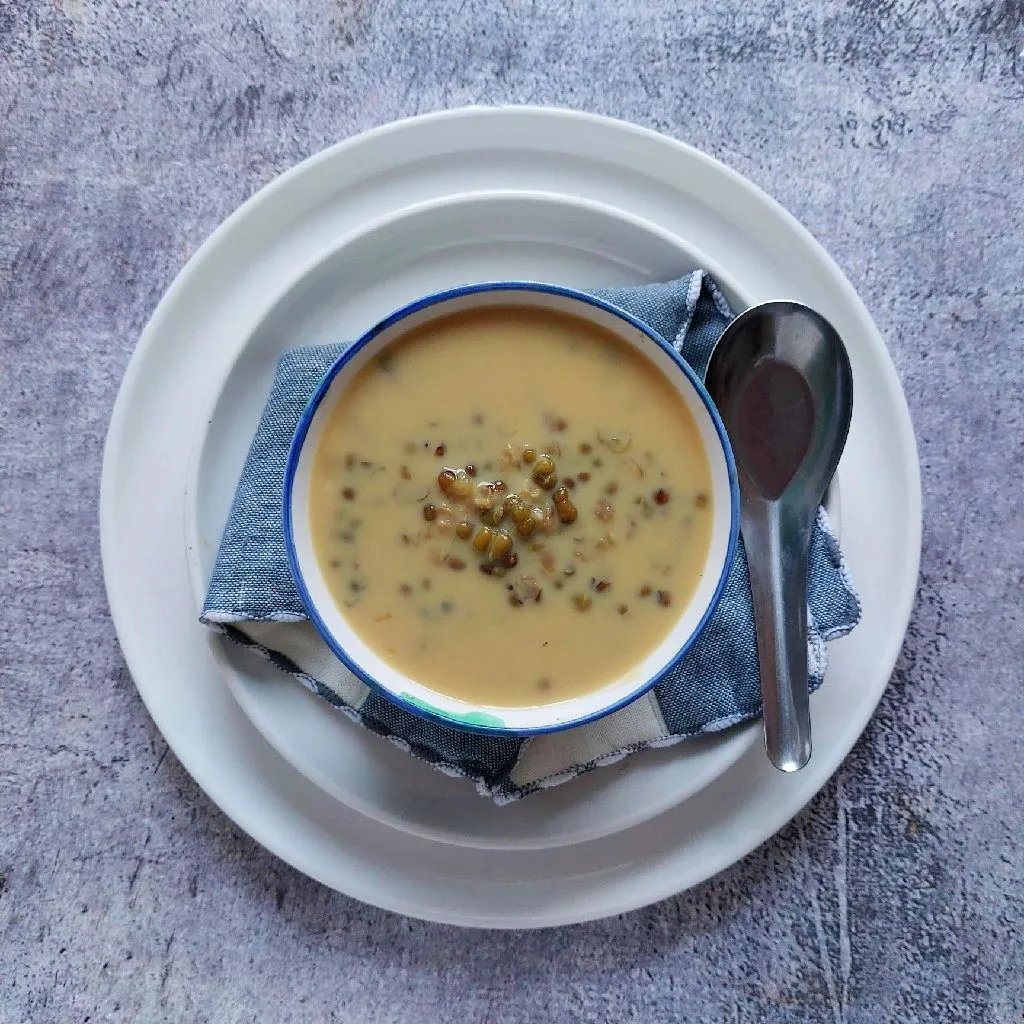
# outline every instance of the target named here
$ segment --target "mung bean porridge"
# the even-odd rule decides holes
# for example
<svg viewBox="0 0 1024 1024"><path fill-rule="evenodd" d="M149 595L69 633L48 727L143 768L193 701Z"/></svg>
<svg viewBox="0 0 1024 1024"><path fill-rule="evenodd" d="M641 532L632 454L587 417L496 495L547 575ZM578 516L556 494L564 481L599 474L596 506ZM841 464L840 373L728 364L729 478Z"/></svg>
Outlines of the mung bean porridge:
<svg viewBox="0 0 1024 1024"><path fill-rule="evenodd" d="M611 332L571 314L518 306L494 305L447 315L408 331L358 373L332 409L315 451L311 477L310 519L314 550L333 598L359 636L394 668L437 691L478 704L508 707L547 704L593 691L622 675L658 645L672 629L700 581L708 554L713 520L710 467L693 417L680 395L649 360Z"/></svg>

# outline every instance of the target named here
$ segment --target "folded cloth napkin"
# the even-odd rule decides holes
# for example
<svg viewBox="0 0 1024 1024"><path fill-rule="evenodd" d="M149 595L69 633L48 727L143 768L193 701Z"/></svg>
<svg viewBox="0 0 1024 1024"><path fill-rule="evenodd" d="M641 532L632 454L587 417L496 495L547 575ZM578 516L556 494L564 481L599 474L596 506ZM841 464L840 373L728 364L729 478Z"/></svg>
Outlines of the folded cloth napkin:
<svg viewBox="0 0 1024 1024"><path fill-rule="evenodd" d="M200 621L261 655L349 717L445 773L473 779L479 792L503 804L556 785L645 748L666 746L694 736L715 732L760 715L761 705L754 622L746 561L741 544L717 610L679 665L653 690L612 715L572 730L526 739L483 736L421 720L364 685L337 661L310 623L290 573L283 534L282 513L285 463L291 439L308 400L345 344L290 349L280 357L273 385L240 479L220 546ZM702 271L671 282L604 290L593 293L634 315L672 343L702 379L713 347L734 314L714 282ZM823 508L814 529L808 576L808 657L810 690L821 684L826 668L826 642L849 632L860 619L860 604Z"/></svg>

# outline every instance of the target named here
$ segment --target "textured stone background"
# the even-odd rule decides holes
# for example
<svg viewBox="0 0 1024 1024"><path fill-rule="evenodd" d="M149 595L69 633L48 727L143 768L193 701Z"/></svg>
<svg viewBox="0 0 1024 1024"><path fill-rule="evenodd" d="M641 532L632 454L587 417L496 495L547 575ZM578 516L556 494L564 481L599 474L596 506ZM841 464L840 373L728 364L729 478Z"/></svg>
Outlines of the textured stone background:
<svg viewBox="0 0 1024 1024"><path fill-rule="evenodd" d="M0 803L0 1022L172 1021L709 1022L1021 1021L1024 1011L1024 805L1022 440L1024 432L1024 3L1008 0L460 0L0 0ZM402 115L456 105L507 101L566 104L628 118L679 136L717 155L765 187L807 224L845 267L889 340L915 416L924 473L926 521L920 594L904 653L878 714L836 778L806 812L757 853L697 890L638 913L569 931L522 935L470 933L403 920L326 891L266 854L217 812L168 752L133 690L108 617L101 580L96 511L101 444L120 378L145 319L186 258L226 214L281 170L339 138Z"/></svg>

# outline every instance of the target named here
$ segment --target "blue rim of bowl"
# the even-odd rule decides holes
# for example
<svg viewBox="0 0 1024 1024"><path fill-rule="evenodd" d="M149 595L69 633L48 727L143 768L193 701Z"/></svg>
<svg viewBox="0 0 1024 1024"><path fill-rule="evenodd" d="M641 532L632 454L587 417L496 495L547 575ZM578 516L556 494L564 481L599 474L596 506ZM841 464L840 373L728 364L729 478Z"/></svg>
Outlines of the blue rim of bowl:
<svg viewBox="0 0 1024 1024"><path fill-rule="evenodd" d="M285 544L292 577L311 622L339 660L374 692L416 717L465 732L502 737L526 737L563 731L601 719L628 705L653 688L677 666L708 623L721 598L737 551L739 531L739 494L738 477L731 445L715 405L695 372L667 340L625 310L585 292L562 286L518 280L478 283L435 292L403 306L372 327L346 349L330 367L303 412L288 451L283 488L283 520ZM467 295L503 291L535 292L574 299L614 315L645 335L668 354L696 391L714 425L726 463L731 503L729 539L720 575L713 594L701 618L675 655L644 683L614 703L589 714L565 722L534 727L510 728L472 724L411 702L380 683L348 655L319 614L307 588L296 553L292 516L292 495L299 458L313 418L339 372L381 333L418 311Z"/></svg>

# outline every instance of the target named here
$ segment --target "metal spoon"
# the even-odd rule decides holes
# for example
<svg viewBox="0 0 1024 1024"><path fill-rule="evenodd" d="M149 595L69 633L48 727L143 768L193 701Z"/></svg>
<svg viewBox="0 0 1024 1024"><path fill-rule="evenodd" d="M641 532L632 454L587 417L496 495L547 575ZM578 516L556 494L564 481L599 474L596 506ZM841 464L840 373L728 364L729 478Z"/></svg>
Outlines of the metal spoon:
<svg viewBox="0 0 1024 1024"><path fill-rule="evenodd" d="M852 377L848 354L835 328L817 312L794 302L771 302L746 310L726 330L713 352L706 379L707 387L719 410L736 456L741 495L741 531L747 556L755 616L767 756L778 769L789 772L802 768L811 756L811 735L807 680L807 579L809 548L818 507L833 476L847 437L852 411Z"/></svg>

